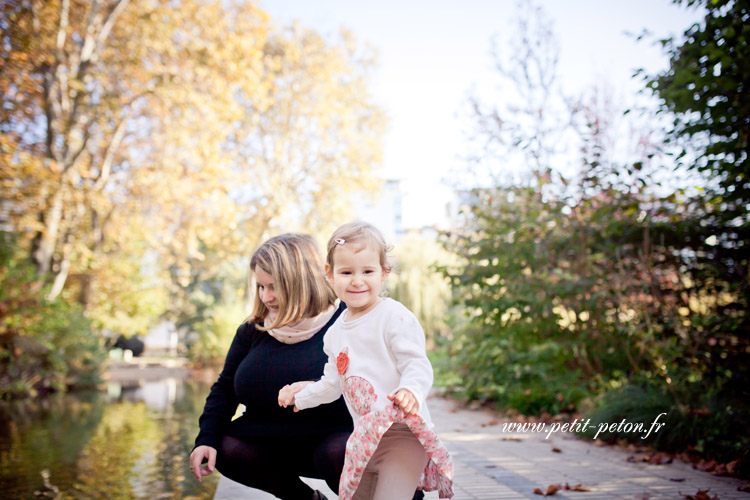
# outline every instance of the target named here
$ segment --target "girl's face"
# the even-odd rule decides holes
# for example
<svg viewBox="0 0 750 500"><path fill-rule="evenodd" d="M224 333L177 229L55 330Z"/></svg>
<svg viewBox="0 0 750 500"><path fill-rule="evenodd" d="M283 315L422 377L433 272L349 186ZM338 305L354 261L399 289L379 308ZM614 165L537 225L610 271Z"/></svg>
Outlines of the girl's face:
<svg viewBox="0 0 750 500"><path fill-rule="evenodd" d="M333 269L326 268L328 277L336 294L347 306L347 320L352 320L362 316L374 308L381 300L379 296L383 282L388 274L380 265L380 255L376 250L368 247L363 247L348 243L338 246L333 252Z"/></svg>
<svg viewBox="0 0 750 500"><path fill-rule="evenodd" d="M273 318L279 313L279 307L276 298L274 287L273 277L268 273L264 271L261 267L256 265L254 272L255 272L257 287L257 292L261 301L269 311L269 313Z"/></svg>

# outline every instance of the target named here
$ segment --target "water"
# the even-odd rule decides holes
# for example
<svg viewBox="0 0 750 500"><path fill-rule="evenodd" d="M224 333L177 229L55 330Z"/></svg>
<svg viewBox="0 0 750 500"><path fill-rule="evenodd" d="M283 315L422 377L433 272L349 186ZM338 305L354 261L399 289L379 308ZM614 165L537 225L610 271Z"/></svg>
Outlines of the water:
<svg viewBox="0 0 750 500"><path fill-rule="evenodd" d="M38 401L0 403L0 499L19 500L53 498L61 500L78 499L124 500L143 499L212 499L218 479L217 472L200 483L190 474L188 459L197 430L197 422L209 388L207 384L187 380L165 379L145 382L110 383L106 391L91 392L61 396Z"/></svg>

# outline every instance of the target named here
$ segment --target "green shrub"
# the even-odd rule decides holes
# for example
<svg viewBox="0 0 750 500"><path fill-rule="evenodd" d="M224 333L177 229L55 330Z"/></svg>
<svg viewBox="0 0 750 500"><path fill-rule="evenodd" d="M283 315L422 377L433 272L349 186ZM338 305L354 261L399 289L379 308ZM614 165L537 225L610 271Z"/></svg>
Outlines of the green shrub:
<svg viewBox="0 0 750 500"><path fill-rule="evenodd" d="M229 303L219 303L207 309L205 314L206 319L194 325L194 336L188 346L188 357L195 366L208 366L220 364L224 359L238 327L247 316L245 305L239 301L234 301Z"/></svg>
<svg viewBox="0 0 750 500"><path fill-rule="evenodd" d="M67 390L76 387L90 386L100 382L100 368L105 358L105 354L100 338L92 333L90 324L79 307L60 300L50 301L46 299L47 289L43 282L36 274L32 265L19 258L10 238L3 234L0 255L0 399L20 398Z"/></svg>
<svg viewBox="0 0 750 500"><path fill-rule="evenodd" d="M658 431L642 439L643 435L637 433L617 432L602 432L597 437L606 441L622 440L652 446L656 449L675 453L694 452L704 459L716 459L720 464L739 459L739 474L744 475L750 474L750 436L745 432L750 421L750 413L745 402L737 399L736 393L730 386L720 390L701 391L699 387L675 391L645 383L641 385L631 384L604 392L598 397L592 412L586 416L594 423L613 423L625 420L632 423L643 423L646 429L661 414L665 414L658 420L665 425ZM590 438L595 437L596 429L590 427L583 435Z"/></svg>

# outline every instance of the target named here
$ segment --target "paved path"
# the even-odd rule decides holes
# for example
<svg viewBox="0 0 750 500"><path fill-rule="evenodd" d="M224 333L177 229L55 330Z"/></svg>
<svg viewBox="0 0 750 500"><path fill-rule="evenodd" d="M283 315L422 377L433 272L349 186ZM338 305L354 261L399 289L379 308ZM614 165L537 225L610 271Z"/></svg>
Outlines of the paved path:
<svg viewBox="0 0 750 500"><path fill-rule="evenodd" d="M649 500L684 499L687 494L694 495L700 490L710 489L709 496L717 495L720 500L750 500L750 493L740 492L737 487L748 482L732 478L718 477L697 470L679 461L664 465L654 465L627 461L634 453L615 447L597 446L561 432L552 433L549 439L545 439L545 433L524 434L504 432L497 416L486 410L472 410L461 407L447 399L432 397L428 400L437 431L451 453L455 463L454 500L541 499L545 497L533 493L535 488L545 490L549 484L580 485L591 490L587 492L560 490L552 498L562 500ZM245 487L223 477L219 481L214 500L272 500L272 495ZM322 491L332 500L336 497L321 480L308 480L313 487ZM425 499L438 500L436 491L425 494Z"/></svg>

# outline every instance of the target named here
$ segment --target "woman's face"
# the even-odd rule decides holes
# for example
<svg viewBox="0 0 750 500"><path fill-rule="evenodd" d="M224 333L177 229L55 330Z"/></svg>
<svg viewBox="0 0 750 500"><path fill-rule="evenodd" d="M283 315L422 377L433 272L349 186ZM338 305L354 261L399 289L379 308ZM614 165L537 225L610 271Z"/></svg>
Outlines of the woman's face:
<svg viewBox="0 0 750 500"><path fill-rule="evenodd" d="M273 277L268 273L264 271L261 267L256 265L254 270L257 284L257 292L261 301L268 309L272 316L278 314L279 309L274 288Z"/></svg>

